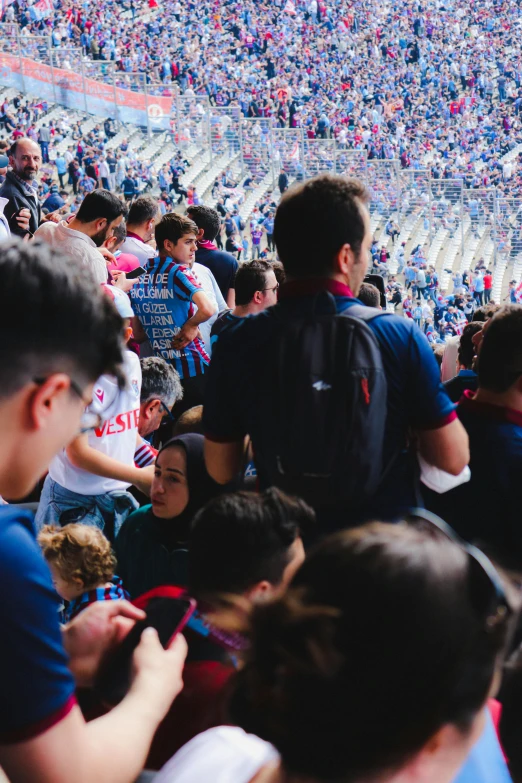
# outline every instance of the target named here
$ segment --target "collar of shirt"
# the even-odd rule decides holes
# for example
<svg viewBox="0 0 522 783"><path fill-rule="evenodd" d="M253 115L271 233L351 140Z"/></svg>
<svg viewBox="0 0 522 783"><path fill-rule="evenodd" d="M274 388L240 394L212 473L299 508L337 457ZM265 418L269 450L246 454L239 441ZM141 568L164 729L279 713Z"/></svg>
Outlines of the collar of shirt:
<svg viewBox="0 0 522 783"><path fill-rule="evenodd" d="M197 244L199 249L213 250L217 250L217 245L216 245L212 242L209 240L200 240Z"/></svg>
<svg viewBox="0 0 522 783"><path fill-rule="evenodd" d="M475 392L469 390L465 390L461 399L459 402L459 406L467 410L483 416L505 422L508 422L516 425L522 427L522 411L481 401L478 401L474 398Z"/></svg>
<svg viewBox="0 0 522 783"><path fill-rule="evenodd" d="M57 230L77 238L85 242L92 247L98 249L95 243L87 234L78 231L69 227L69 226L66 222L62 220L57 226Z"/></svg>
<svg viewBox="0 0 522 783"><path fill-rule="evenodd" d="M335 296L340 296L354 298L354 294L348 286L341 282L328 278L318 277L316 278L305 278L285 283L281 288L280 294L280 298L305 296L314 294L321 290L325 290Z"/></svg>
<svg viewBox="0 0 522 783"><path fill-rule="evenodd" d="M127 238L131 238L135 239L139 241L143 244L146 244L141 237L133 232L127 230Z"/></svg>
<svg viewBox="0 0 522 783"><path fill-rule="evenodd" d="M12 170L7 173L11 174L14 179L19 185L23 191L26 195L35 199L36 200L38 199L36 187L35 189L32 184L26 181L21 178Z"/></svg>

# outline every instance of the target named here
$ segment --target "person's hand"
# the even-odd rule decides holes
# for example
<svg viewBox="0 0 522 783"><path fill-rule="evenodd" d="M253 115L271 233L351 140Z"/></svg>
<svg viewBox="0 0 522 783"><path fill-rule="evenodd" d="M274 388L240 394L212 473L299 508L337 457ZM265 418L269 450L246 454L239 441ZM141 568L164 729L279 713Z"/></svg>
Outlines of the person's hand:
<svg viewBox="0 0 522 783"><path fill-rule="evenodd" d="M29 227L31 214L29 208L23 208L16 217L16 221L19 227L26 232L30 231Z"/></svg>
<svg viewBox="0 0 522 783"><path fill-rule="evenodd" d="M62 218L58 209L57 211L51 212L44 216L42 220L42 222L51 222L58 223L60 222Z"/></svg>
<svg viewBox="0 0 522 783"><path fill-rule="evenodd" d="M84 610L73 620L63 627L63 640L65 648L70 658L69 665L79 687L86 687L92 685L102 659L112 648L118 645L131 629L136 621L144 619L145 613L126 601L117 601L97 602L89 606Z"/></svg>
<svg viewBox="0 0 522 783"><path fill-rule="evenodd" d="M139 491L148 496L150 496L151 490L151 486L154 475L154 464L146 467L136 469L136 477L132 483Z"/></svg>
<svg viewBox="0 0 522 783"><path fill-rule="evenodd" d="M198 326L190 325L186 323L180 330L172 340L172 344L174 348L179 350L185 347L195 340L200 334Z"/></svg>
<svg viewBox="0 0 522 783"><path fill-rule="evenodd" d="M107 261L113 264L117 264L117 262L116 258L107 248L102 245L102 246L98 247L99 252L103 255L106 260Z"/></svg>
<svg viewBox="0 0 522 783"><path fill-rule="evenodd" d="M113 282L114 287L118 288L126 293L131 290L135 283L137 282L138 278L128 280L126 274L123 270L110 270L110 272Z"/></svg>
<svg viewBox="0 0 522 783"><path fill-rule="evenodd" d="M164 650L159 640L157 632L154 628L148 627L143 632L139 643L133 655L133 678L130 693L143 695L147 706L153 710L157 720L162 720L168 712L173 701L181 691L183 686L182 672L188 649L187 643L182 634L177 634L171 643L168 649Z"/></svg>

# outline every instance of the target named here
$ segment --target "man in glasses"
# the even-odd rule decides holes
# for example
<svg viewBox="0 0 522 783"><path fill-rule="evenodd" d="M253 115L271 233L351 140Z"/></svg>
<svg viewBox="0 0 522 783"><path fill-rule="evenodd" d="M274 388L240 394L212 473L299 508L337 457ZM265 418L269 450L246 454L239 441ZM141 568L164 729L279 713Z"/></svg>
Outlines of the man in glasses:
<svg viewBox="0 0 522 783"><path fill-rule="evenodd" d="M235 275L235 297L236 303L235 307L220 314L213 325L211 333L213 343L217 340L218 336L227 325L247 316L258 314L267 308L277 304L277 296L279 285L272 267L269 262L262 260L256 260L242 264Z"/></svg>
<svg viewBox="0 0 522 783"><path fill-rule="evenodd" d="M36 542L30 513L11 504L0 508L0 589L5 599L0 603L0 622L6 642L0 647L0 766L12 783L36 779L64 783L70 780L71 769L79 769L86 780L120 782L134 780L142 769L153 734L181 687L181 669L186 647L180 638L171 649L164 651L153 631L143 638L132 661L135 674L129 694L114 712L86 725L75 699L76 686L91 686L103 655L144 615L124 601L98 602L61 630L58 621L58 599L53 589L50 573ZM96 379L105 374L121 378L122 348L122 320L108 298L101 293L88 269L46 246L11 241L0 248L0 330L0 424L3 442L0 457L0 495L14 501L27 495L46 470L50 461L78 434L85 406L92 398Z"/></svg>

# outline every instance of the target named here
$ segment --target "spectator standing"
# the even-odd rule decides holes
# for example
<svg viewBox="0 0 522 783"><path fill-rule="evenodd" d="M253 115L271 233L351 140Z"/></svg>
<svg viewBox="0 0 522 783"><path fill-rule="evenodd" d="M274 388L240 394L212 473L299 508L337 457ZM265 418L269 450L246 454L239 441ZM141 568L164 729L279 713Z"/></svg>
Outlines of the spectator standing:
<svg viewBox="0 0 522 783"><path fill-rule="evenodd" d="M287 173L282 169L279 175L278 180L278 186L281 196L285 193L288 188L289 179Z"/></svg>
<svg viewBox="0 0 522 783"><path fill-rule="evenodd" d="M67 173L67 163L65 158L63 154L59 153L56 158L55 161L56 168L62 190L65 187L64 178Z"/></svg>
<svg viewBox="0 0 522 783"><path fill-rule="evenodd" d="M172 364L179 373L184 391L184 398L177 408L181 411L202 403L207 370L209 359L200 336L200 325L214 315L215 309L190 269L195 259L198 226L192 221L175 213L169 213L161 218L155 229L155 234L159 255L152 261L147 274L140 277L137 284L130 291L136 315L133 323L135 337L139 342L149 339L153 350Z"/></svg>
<svg viewBox="0 0 522 783"><path fill-rule="evenodd" d="M484 303L487 304L490 302L492 290L493 282L493 276L491 270L488 269L484 275L483 282L484 280Z"/></svg>
<svg viewBox="0 0 522 783"><path fill-rule="evenodd" d="M473 295L479 307L484 303L484 297L485 283L484 278L481 272L478 270L476 270L473 279Z"/></svg>
<svg viewBox="0 0 522 783"><path fill-rule="evenodd" d="M236 304L233 309L220 313L212 327L211 335L213 344L217 339L220 333L227 325L247 316L258 314L267 308L276 304L279 285L272 267L269 262L262 260L245 262L239 267L235 280Z"/></svg>
<svg viewBox="0 0 522 783"><path fill-rule="evenodd" d="M238 267L238 262L230 253L218 250L214 242L221 229L221 221L217 211L207 206L200 205L188 207L187 212L188 217L195 222L198 228L198 240L196 254L196 262L205 266L211 271L229 308L233 308L235 303L234 290L234 280ZM235 225L229 215L232 226L231 230L235 232Z"/></svg>
<svg viewBox="0 0 522 783"><path fill-rule="evenodd" d="M76 700L76 687L91 687L103 656L112 649L118 634L144 615L126 602L104 601L88 608L61 630L59 623L58 602L47 565L35 540L31 514L13 504L0 507L0 578L3 595L16 595L16 602L3 600L0 611L2 627L9 630L9 644L1 647L0 766L12 783L40 778L65 783L77 764L85 777L103 783L125 783L136 778L143 766L155 730L182 686L181 671L186 648L179 637L172 650L164 651L153 631L144 636L133 659L134 673L131 690L115 712L86 724ZM3 357L0 408L3 436L3 451L0 467L0 495L14 499L24 498L42 475L53 457L76 436L96 378L105 373L119 373L121 358L121 319L82 264L47 247L13 242L0 249L0 311Z"/></svg>
<svg viewBox="0 0 522 783"><path fill-rule="evenodd" d="M121 253L129 253L137 257L141 264L145 269L150 261L156 253L150 243L154 238L155 226L160 217L160 213L157 201L149 196L141 196L131 204L127 219L127 229L126 238L121 247Z"/></svg>
<svg viewBox="0 0 522 783"><path fill-rule="evenodd" d="M38 139L41 150L42 155L42 159L44 163L49 163L49 146L51 139L50 127L49 129L46 123L43 123L41 127L40 127Z"/></svg>
<svg viewBox="0 0 522 783"><path fill-rule="evenodd" d="M32 235L36 232L41 220L41 209L37 191L34 182L40 168L42 161L39 145L30 140L25 138L15 142L12 146L9 153L9 164L11 168L7 173L5 181L0 188L0 197L9 200L4 210L4 214L7 219L11 233L23 237L28 233ZM25 229L20 226L17 220L21 209L28 209L30 213L29 228Z"/></svg>
<svg viewBox="0 0 522 783"><path fill-rule="evenodd" d="M294 487L306 498L311 489L308 466L316 460L319 446L313 444L309 426L311 411L326 411L333 379L319 377L303 405L303 385L307 388L309 348L303 355L282 325L308 318L322 295L322 310L348 311L357 304L356 296L367 270L367 254L371 241L366 191L357 181L321 175L290 191L282 200L276 214L274 236L278 253L288 276L295 279L283 286L279 303L261 316L241 320L225 329L216 345L210 369L204 407L207 464L210 475L223 484L233 479L243 463L244 436L251 435L261 489L270 485L286 486L287 474L278 456L283 451L287 456L288 472L295 477L296 458L302 478ZM388 392L381 461L388 469L371 499L353 498L350 504L340 499L345 487L313 501L323 527L345 526L366 517L393 519L414 501L416 491L417 457L405 449L411 428L417 433L420 451L428 463L455 475L461 473L468 460L467 436L440 381L439 369L424 335L407 319L383 313L376 317L372 312L367 325L379 346ZM320 443L326 458L338 465L338 453L328 438ZM321 225L317 238L299 231L299 225ZM341 443L350 435L337 425ZM368 388L361 400L372 401L372 391ZM267 394L267 384L280 392ZM379 463L369 456L369 464L377 467ZM299 376L300 392L294 386ZM328 427L321 421L316 428ZM360 307L357 318L364 316Z"/></svg>
<svg viewBox="0 0 522 783"><path fill-rule="evenodd" d="M106 261L99 249L107 238L111 236L114 228L121 224L126 213L126 207L116 196L105 190L98 190L86 196L74 217L68 222L62 221L57 224L48 222L41 226L35 236L39 239L69 255L76 257L89 268L95 280L99 283L106 283L108 276Z"/></svg>
<svg viewBox="0 0 522 783"><path fill-rule="evenodd" d="M474 335L475 345L479 345L482 337L478 359L478 388L476 392L465 391L457 410L459 418L465 427L470 439L470 455L471 481L441 495L427 493L427 505L438 513L445 513L449 523L468 541L480 541L499 554L509 553L512 562L522 563L522 534L520 524L519 484L522 465L522 306L505 305L484 326L483 333L478 332Z"/></svg>

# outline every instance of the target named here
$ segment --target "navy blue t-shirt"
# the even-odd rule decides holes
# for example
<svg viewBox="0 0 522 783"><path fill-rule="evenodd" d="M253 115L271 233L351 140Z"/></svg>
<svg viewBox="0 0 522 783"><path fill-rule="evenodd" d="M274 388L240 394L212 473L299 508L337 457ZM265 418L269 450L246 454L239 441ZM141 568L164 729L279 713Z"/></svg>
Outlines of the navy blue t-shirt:
<svg viewBox="0 0 522 783"><path fill-rule="evenodd" d="M61 720L75 704L75 682L68 668L68 659L62 643L58 610L60 602L54 589L48 567L35 539L31 513L13 506L1 506L0 511L0 625L2 631L2 643L0 647L0 743L5 744L31 738L39 735Z"/></svg>
<svg viewBox="0 0 522 783"><path fill-rule="evenodd" d="M234 283L235 277L238 267L238 262L230 253L218 250L211 250L207 248L197 248L195 261L207 267L213 274L223 296L226 300L229 289L234 288Z"/></svg>
<svg viewBox="0 0 522 783"><path fill-rule="evenodd" d="M384 314L368 323L380 346L387 382L388 408L384 446L384 466L392 465L371 505L365 509L365 518L395 519L407 509L419 503L417 459L415 453L407 447L410 430L437 429L456 418L455 407L451 402L440 380L440 371L426 337L410 319ZM251 437L255 454L257 442L262 440L266 425L259 417L259 395L264 393L263 375L276 356L277 335L282 323L277 317L277 306L299 314L310 308L316 291L325 289L334 295L339 312L358 302L346 286L334 281L317 279L290 283L283 286L281 303L256 316L249 316L227 326L213 343L214 351L209 369L204 409L204 428L207 439L219 442L240 441L247 433ZM261 489L267 485L261 464L257 464ZM345 525L352 522L346 509L342 509Z"/></svg>
<svg viewBox="0 0 522 783"><path fill-rule="evenodd" d="M522 412L474 400L472 391L465 391L457 410L458 416L469 435L471 480L442 495L423 490L427 506L445 519L464 539L487 544L500 555L509 554L517 564L522 565L522 532L520 498L518 493L522 474Z"/></svg>

